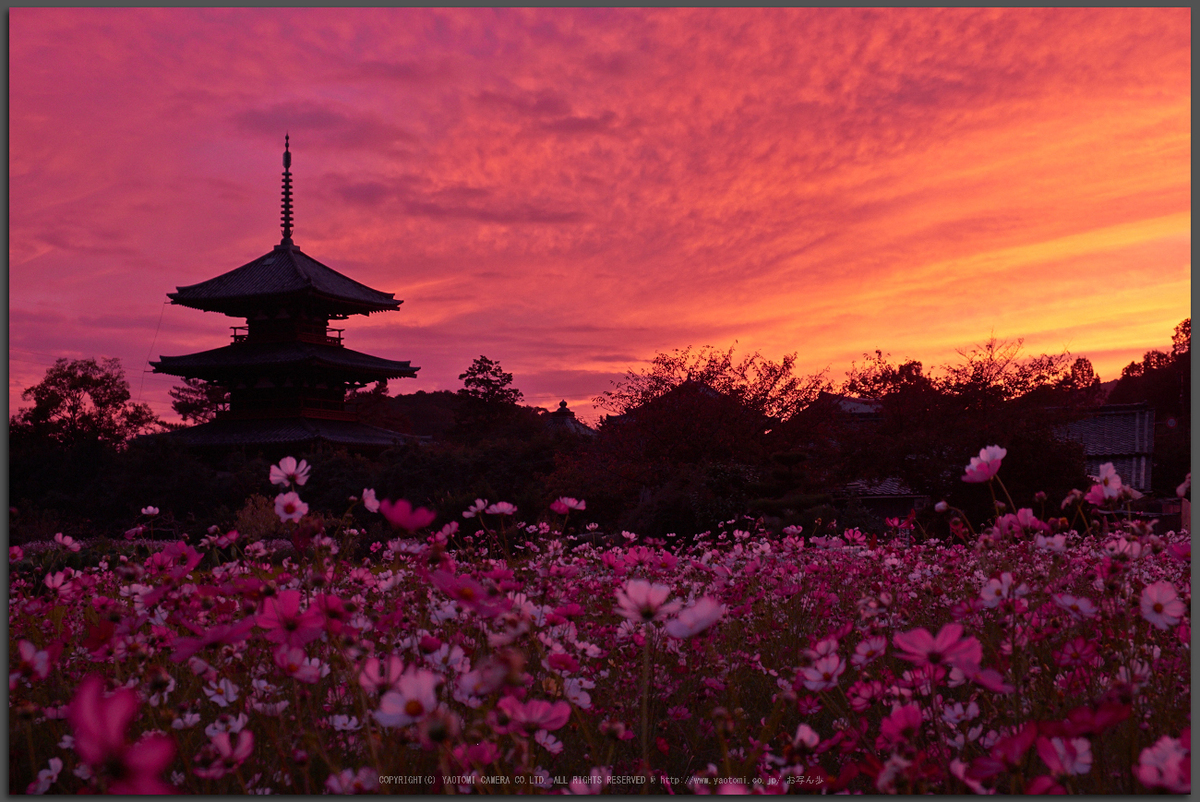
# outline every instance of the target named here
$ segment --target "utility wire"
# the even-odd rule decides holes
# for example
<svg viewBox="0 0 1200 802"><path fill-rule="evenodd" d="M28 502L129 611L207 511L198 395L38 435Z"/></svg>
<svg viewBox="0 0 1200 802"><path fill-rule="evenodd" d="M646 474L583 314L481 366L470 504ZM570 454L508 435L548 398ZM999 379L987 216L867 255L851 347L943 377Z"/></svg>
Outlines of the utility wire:
<svg viewBox="0 0 1200 802"><path fill-rule="evenodd" d="M160 317L156 329L155 334L150 347L149 347L145 361L148 365L150 355L152 354L158 335L165 308L169 301L164 301L162 309L160 311ZM146 371L143 369L139 390L138 402L140 403L142 399Z"/></svg>

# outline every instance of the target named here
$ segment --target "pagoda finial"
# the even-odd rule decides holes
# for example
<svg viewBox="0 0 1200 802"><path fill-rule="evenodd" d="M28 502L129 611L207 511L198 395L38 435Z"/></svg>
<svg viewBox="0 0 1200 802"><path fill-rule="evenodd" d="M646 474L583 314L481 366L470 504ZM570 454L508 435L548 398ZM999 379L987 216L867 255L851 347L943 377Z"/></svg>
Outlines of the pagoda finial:
<svg viewBox="0 0 1200 802"><path fill-rule="evenodd" d="M293 228L292 205L292 179L290 171L291 161L291 155L289 149L289 135L285 133L285 150L283 156L283 163L284 169L282 183L282 219L281 226L283 233L282 244L290 247L293 243L291 237Z"/></svg>

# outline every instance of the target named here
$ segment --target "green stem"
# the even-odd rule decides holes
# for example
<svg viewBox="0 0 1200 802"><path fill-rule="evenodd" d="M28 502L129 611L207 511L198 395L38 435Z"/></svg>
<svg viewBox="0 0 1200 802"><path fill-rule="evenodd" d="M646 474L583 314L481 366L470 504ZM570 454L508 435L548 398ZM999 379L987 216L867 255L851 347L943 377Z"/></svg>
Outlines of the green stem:
<svg viewBox="0 0 1200 802"><path fill-rule="evenodd" d="M644 646L643 651L643 668L641 702L641 736L643 772L647 779L647 788L649 781L649 752L648 729L649 722L648 705L650 670L650 633L647 628L643 627Z"/></svg>

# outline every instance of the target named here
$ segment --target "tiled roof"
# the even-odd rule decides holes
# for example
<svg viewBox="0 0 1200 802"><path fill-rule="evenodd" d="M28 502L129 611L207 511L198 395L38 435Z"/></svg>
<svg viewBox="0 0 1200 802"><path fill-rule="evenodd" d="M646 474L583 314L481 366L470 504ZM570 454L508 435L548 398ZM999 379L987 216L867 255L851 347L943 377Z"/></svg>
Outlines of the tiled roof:
<svg viewBox="0 0 1200 802"><path fill-rule="evenodd" d="M867 497L892 496L910 496L917 495L901 480L893 477L877 482L870 482L859 480L848 483L845 487L845 492L851 495Z"/></svg>
<svg viewBox="0 0 1200 802"><path fill-rule="evenodd" d="M388 448L413 439L403 434L356 422L318 419L285 418L250 420L220 420L155 436L171 437L191 447L237 447L251 445L280 445L299 446L322 441L338 445Z"/></svg>
<svg viewBox="0 0 1200 802"><path fill-rule="evenodd" d="M1082 443L1086 457L1148 455L1153 453L1154 437L1154 410L1144 403L1124 405L1109 405L1097 407L1088 418L1067 424L1059 430L1064 436Z"/></svg>
<svg viewBox="0 0 1200 802"><path fill-rule="evenodd" d="M882 409L882 402L875 399L859 398L822 391L818 395L818 402L833 403L841 412L856 415L871 415L878 414Z"/></svg>
<svg viewBox="0 0 1200 802"><path fill-rule="evenodd" d="M287 367L331 370L364 379L414 377L419 369L412 367L410 362L389 360L333 345L298 342L262 343L243 341L215 349L182 356L160 356L159 361L150 363L157 373L219 381L233 373L247 369L282 368Z"/></svg>
<svg viewBox="0 0 1200 802"><path fill-rule="evenodd" d="M394 294L381 292L353 280L312 258L295 247L281 244L272 251L243 266L198 284L178 287L176 292L167 294L173 303L207 311L213 311L236 316L247 316L266 299L278 296L309 294L324 302L333 314L368 314L372 312L398 309L402 302L395 299Z"/></svg>

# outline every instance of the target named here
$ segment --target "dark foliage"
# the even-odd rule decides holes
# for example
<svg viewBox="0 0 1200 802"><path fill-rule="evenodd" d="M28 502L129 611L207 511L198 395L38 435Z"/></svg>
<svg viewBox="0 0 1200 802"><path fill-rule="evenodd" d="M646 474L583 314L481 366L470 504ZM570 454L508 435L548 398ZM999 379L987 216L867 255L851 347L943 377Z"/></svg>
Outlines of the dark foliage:
<svg viewBox="0 0 1200 802"><path fill-rule="evenodd" d="M313 511L339 517L365 488L375 488L379 498L402 499L437 510L436 526L457 521L466 533L478 524L460 515L477 498L517 504L519 520L534 522L548 516L548 504L561 494L587 500L587 512L571 516L574 527L595 521L611 532L627 529L648 537L690 536L750 513L776 529L795 523L816 535L833 520L881 535L886 529L880 513L845 496L848 482L899 479L913 490L964 509L976 524L992 515L989 488L961 482L962 468L986 444L1008 448L1001 477L1016 500L1044 490L1055 503L1074 487L1087 489L1081 448L1060 436L1061 426L1100 401L1098 378L1087 359L1057 356L1020 357L1020 345L993 340L961 354L962 360L931 376L913 359L895 365L879 350L852 368L836 396L821 374L796 380L788 360L775 365L756 356L737 364L728 352L705 349L660 357L645 374L633 374L603 397L613 411L591 438L550 429L547 412L485 394L443 391L389 396L385 383L347 398L363 421L420 437L420 441L370 457L333 449L293 454L315 466L302 495ZM79 430L78 424L37 427L14 416L11 460L12 542L52 538L54 533L120 536L149 504L164 511L155 525L164 536L186 531L199 535L208 524L231 526L250 494L275 495L267 479L269 464L283 454L247 452L199 456L160 438L64 437L56 433ZM1154 352L1125 370L1107 402L1147 401L1156 407L1155 489L1169 496L1190 468L1190 321L1183 321L1169 356ZM354 524L381 533L381 521L358 508ZM501 389L510 389L511 376L476 361ZM939 533L945 522L927 508L917 521ZM859 399L848 414L845 399Z"/></svg>
<svg viewBox="0 0 1200 802"><path fill-rule="evenodd" d="M96 442L120 449L135 435L161 429L163 425L146 404L132 402L129 386L118 358L71 360L60 358L47 372L41 383L22 391L22 399L34 401L33 407L23 408L10 418L10 434L13 440L49 440L63 447L88 442Z"/></svg>
<svg viewBox="0 0 1200 802"><path fill-rule="evenodd" d="M172 399L172 407L185 423L200 424L211 421L220 412L228 410L230 395L228 389L221 385L200 379L184 378L183 385L171 388L168 393Z"/></svg>

